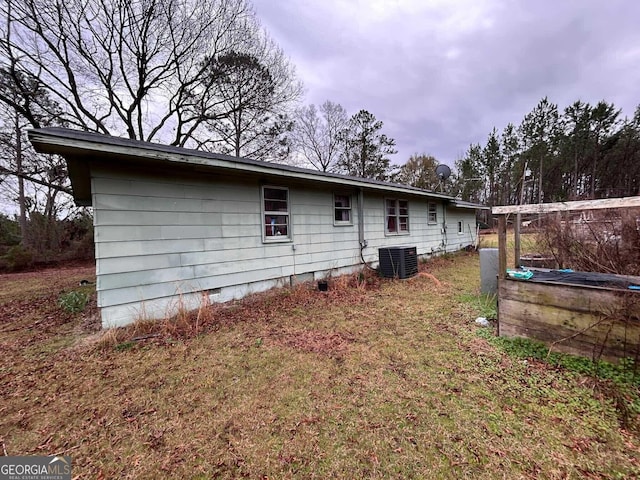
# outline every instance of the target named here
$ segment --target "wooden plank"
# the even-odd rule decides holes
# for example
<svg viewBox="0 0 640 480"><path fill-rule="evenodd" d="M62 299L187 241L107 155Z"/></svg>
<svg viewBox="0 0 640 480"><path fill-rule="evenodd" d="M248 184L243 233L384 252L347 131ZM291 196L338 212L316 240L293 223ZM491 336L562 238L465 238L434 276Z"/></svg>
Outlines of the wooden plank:
<svg viewBox="0 0 640 480"><path fill-rule="evenodd" d="M637 293L602 288L570 285L544 284L506 279L499 282L499 300L498 305L499 335L508 337L520 336L534 339L554 346L554 350L590 357L602 355L604 359L615 360L635 353L640 347L640 297Z"/></svg>
<svg viewBox="0 0 640 480"><path fill-rule="evenodd" d="M521 224L521 215L519 212L516 216L516 220L514 226L514 262L515 268L520 268L521 246L520 230Z"/></svg>
<svg viewBox="0 0 640 480"><path fill-rule="evenodd" d="M520 205L504 206L497 206L492 208L492 215L501 215L513 213L524 213L529 214L554 212L563 211L574 211L585 210L606 209L621 208L640 207L640 196L626 197L621 198L577 201Z"/></svg>
<svg viewBox="0 0 640 480"><path fill-rule="evenodd" d="M507 254L506 250L507 246L506 237L506 218L504 215L500 215L498 221L498 246L499 250L498 254L498 279L506 279Z"/></svg>
<svg viewBox="0 0 640 480"><path fill-rule="evenodd" d="M577 338L573 338L571 342L564 342L554 343L558 338L546 331L542 330L538 331L526 326L506 324L503 327L503 336L509 338L519 337L534 340L543 343L549 347L552 351L572 354L590 358L596 357L600 352L616 359L620 358L620 354L616 350L609 347L596 348L592 343L584 342Z"/></svg>
<svg viewBox="0 0 640 480"><path fill-rule="evenodd" d="M546 305L525 304L512 300L501 300L499 308L503 326L508 325L522 326L540 332L545 332L557 340L570 337L577 334L582 340L594 343L603 343L614 346L624 343L626 338L636 343L640 335L640 322L631 319L626 322L618 318L609 318L605 312L577 312Z"/></svg>
<svg viewBox="0 0 640 480"><path fill-rule="evenodd" d="M594 287L564 284L557 284L530 282L506 279L499 284L499 298L507 300L515 300L525 303L541 304L559 307L575 311L586 312L599 310L604 311L611 308L625 296L632 296L640 299L640 293L631 291L616 290L600 287Z"/></svg>
<svg viewBox="0 0 640 480"><path fill-rule="evenodd" d="M632 345L625 351L623 348L606 346L602 347L588 343L582 342L578 339L572 339L571 343L564 342L553 344L552 351L581 356L592 359L600 359L615 362L626 357L635 357L636 353ZM510 338L518 337L525 338L533 338L550 346L554 341L552 337L545 338L544 332L538 332L534 333L531 329L520 326L505 324L501 335Z"/></svg>

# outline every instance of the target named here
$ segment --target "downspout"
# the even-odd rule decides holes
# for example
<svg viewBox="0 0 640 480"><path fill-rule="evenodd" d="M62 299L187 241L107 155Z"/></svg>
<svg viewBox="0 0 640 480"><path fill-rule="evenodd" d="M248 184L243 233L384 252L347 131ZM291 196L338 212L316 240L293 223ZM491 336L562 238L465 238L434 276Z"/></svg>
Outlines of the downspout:
<svg viewBox="0 0 640 480"><path fill-rule="evenodd" d="M357 203L358 207L358 229L359 241L361 252L367 245L364 235L364 210L363 206L364 198L363 189L359 187L358 192L358 199Z"/></svg>
<svg viewBox="0 0 640 480"><path fill-rule="evenodd" d="M442 230L443 238L442 245L444 253L448 252L446 251L448 241L447 234L446 214L447 208L447 204L446 202L442 202L443 208L443 217Z"/></svg>
<svg viewBox="0 0 640 480"><path fill-rule="evenodd" d="M374 271L378 271L372 267L365 262L363 251L368 246L368 242L365 238L364 229L364 196L363 189L359 187L358 192L358 235L360 250L360 256L362 264L366 267Z"/></svg>

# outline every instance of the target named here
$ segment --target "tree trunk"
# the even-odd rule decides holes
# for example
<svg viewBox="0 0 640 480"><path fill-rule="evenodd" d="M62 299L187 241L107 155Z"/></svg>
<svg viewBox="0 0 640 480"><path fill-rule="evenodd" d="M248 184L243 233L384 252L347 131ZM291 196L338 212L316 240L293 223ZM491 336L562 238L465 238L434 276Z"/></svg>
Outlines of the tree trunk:
<svg viewBox="0 0 640 480"><path fill-rule="evenodd" d="M241 153L242 127L242 117L243 109L238 107L238 110L233 113L234 132L234 150L235 156L239 158ZM241 106L243 105L243 97L242 92L241 85L238 85L236 92L238 99L238 105Z"/></svg>
<svg viewBox="0 0 640 480"><path fill-rule="evenodd" d="M595 175L596 177L597 160L595 156L594 154L594 156L592 169L591 182L590 197L591 199L595 199L595 186L596 180Z"/></svg>
<svg viewBox="0 0 640 480"><path fill-rule="evenodd" d="M18 193L19 215L19 224L21 236L21 245L24 247L28 246L28 238L26 208L26 202L24 184L24 179L21 175L23 172L23 158L21 138L21 129L18 116L16 113L15 118L16 150L16 170L18 173Z"/></svg>
<svg viewBox="0 0 640 480"><path fill-rule="evenodd" d="M543 190L543 165L544 157L542 156L540 157L539 174L539 180L538 199L538 203L542 203L544 197Z"/></svg>
<svg viewBox="0 0 640 480"><path fill-rule="evenodd" d="M578 199L579 198L578 175L578 154L577 147L574 147L574 168L572 176L572 190L574 193L574 199Z"/></svg>

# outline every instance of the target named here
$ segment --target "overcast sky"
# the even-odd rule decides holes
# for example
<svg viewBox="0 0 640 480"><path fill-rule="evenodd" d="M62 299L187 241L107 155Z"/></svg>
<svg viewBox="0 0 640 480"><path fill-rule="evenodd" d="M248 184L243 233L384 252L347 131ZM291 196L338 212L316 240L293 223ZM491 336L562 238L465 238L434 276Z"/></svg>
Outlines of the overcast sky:
<svg viewBox="0 0 640 480"><path fill-rule="evenodd" d="M465 152L470 143L483 142L494 125L500 131L509 122L517 124L545 95L562 109L577 99L593 103L604 98L623 110L623 115L632 116L640 100L640 0L252 0L262 23L291 59L306 87L305 104L319 104L328 99L343 105L350 115L364 108L384 122L383 132L396 139L398 152L392 163L404 163L412 153L427 153L450 165Z"/></svg>

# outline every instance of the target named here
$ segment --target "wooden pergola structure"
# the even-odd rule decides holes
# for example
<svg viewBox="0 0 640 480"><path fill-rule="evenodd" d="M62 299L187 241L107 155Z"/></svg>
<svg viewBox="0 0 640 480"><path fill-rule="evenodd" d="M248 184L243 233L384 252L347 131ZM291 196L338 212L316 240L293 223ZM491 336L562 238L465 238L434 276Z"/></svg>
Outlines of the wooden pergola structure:
<svg viewBox="0 0 640 480"><path fill-rule="evenodd" d="M620 198L592 200L549 203L517 205L511 206L497 206L492 208L492 214L498 216L499 267L498 274L500 279L504 279L506 275L507 255L506 235L507 227L507 215L515 213L518 217L514 225L514 247L515 267L519 266L520 262L520 214L545 214L557 212L580 211L604 209L627 208L640 208L640 196Z"/></svg>
<svg viewBox="0 0 640 480"><path fill-rule="evenodd" d="M605 209L630 208L640 208L640 196L623 198L493 207L492 214L498 216L498 235L499 241L498 264L498 335L508 337L524 337L540 341L562 352L614 361L631 356L640 360L640 291L607 283L594 285L576 283L570 278L559 280L545 280L543 270L531 280L512 279L507 276L507 215L516 214L518 219L514 222L515 244L515 265L520 266L520 214L547 214L555 212L572 212ZM640 285L640 277L608 275L628 285ZM574 272L578 275L585 272Z"/></svg>

